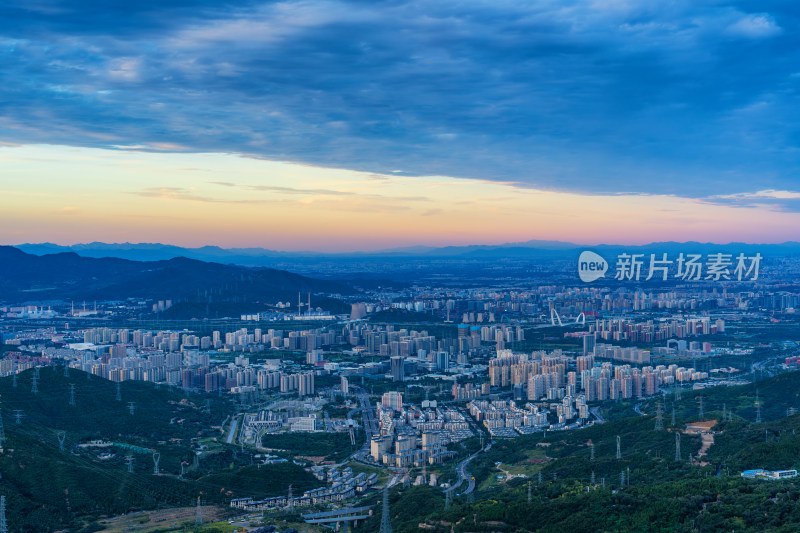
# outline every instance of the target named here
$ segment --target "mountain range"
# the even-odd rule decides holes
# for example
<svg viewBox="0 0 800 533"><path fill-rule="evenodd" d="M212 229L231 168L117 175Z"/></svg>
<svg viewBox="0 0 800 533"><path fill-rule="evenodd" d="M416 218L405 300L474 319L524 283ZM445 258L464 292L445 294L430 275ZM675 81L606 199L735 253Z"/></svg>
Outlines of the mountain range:
<svg viewBox="0 0 800 533"><path fill-rule="evenodd" d="M196 260L248 266L271 266L286 260L298 261L367 259L389 261L416 258L445 259L450 258L473 259L508 258L558 258L571 259L586 249L613 254L625 251L632 253L746 253L760 252L763 256L791 256L800 255L800 242L787 242L775 244L675 242L656 242L640 245L628 245L610 244L588 245L557 241L532 240L524 242L489 245L447 246L442 247L418 246L395 248L373 251L350 252L278 251L262 248L223 248L216 246L189 248L157 243L108 243L96 242L66 246L49 243L28 243L15 246L28 254L41 255L72 252L83 257L127 259L137 261L161 261L182 257Z"/></svg>
<svg viewBox="0 0 800 533"><path fill-rule="evenodd" d="M137 261L112 257L97 258L80 256L73 251L39 256L27 253L14 247L0 246L0 299L13 301L79 298L85 299L120 300L131 297L203 302L248 302L286 300L296 301L298 292L350 294L356 290L345 283L319 280L276 269L252 269L235 265L208 262L182 257L156 261Z"/></svg>

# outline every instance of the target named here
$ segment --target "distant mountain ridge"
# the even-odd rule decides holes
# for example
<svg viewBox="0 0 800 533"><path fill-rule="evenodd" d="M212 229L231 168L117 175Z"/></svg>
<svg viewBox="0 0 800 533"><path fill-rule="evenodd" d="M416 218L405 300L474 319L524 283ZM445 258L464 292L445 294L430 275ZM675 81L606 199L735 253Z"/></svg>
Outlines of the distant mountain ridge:
<svg viewBox="0 0 800 533"><path fill-rule="evenodd" d="M757 251L765 255L777 256L800 255L800 242L787 242L775 244L726 243L722 244L693 242L657 242L641 245L626 245L610 244L588 245L557 241L532 240L498 245L475 245L435 247L427 246L400 247L374 251L350 252L278 251L262 248L224 248L213 246L190 248L158 243L105 243L97 242L65 246L49 243L29 243L17 245L16 248L33 255L41 255L73 252L83 257L124 259L136 261L161 261L182 257L201 261L250 266L271 266L285 259L299 260L327 258L332 259L352 259L379 258L388 260L407 258L481 258L488 259L493 257L544 258L562 257L568 260L585 249L612 254L627 251L635 253L711 253L715 252L732 253L753 253Z"/></svg>
<svg viewBox="0 0 800 533"><path fill-rule="evenodd" d="M295 301L298 292L350 293L355 291L347 284L310 278L282 270L270 269L254 269L181 257L155 261L137 261L112 257L101 258L83 257L74 252L68 252L38 256L7 246L0 246L0 299L48 299L87 298L111 300L131 297L206 302L233 302L272 301L279 299Z"/></svg>

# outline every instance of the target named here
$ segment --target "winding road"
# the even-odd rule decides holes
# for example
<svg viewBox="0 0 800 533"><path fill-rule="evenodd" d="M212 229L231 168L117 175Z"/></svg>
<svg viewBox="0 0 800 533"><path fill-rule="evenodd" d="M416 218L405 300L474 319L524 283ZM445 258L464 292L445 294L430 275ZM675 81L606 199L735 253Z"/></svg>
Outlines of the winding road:
<svg viewBox="0 0 800 533"><path fill-rule="evenodd" d="M459 477L458 481L447 490L447 492L452 492L459 488L464 482L466 480L468 484L468 488L459 494L469 494L473 492L475 488L475 481L474 477L469 475L467 471L467 464L471 461L480 453L490 450L492 443L489 443L486 447L479 450L457 464L456 471Z"/></svg>

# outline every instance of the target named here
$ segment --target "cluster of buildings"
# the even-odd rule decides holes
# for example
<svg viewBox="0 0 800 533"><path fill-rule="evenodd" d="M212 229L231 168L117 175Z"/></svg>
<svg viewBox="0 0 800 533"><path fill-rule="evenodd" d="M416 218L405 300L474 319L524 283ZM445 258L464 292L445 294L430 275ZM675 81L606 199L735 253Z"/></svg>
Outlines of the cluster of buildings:
<svg viewBox="0 0 800 533"><path fill-rule="evenodd" d="M480 384L466 383L462 384L454 383L451 388L451 392L454 400L469 400L490 394L490 383L484 383Z"/></svg>
<svg viewBox="0 0 800 533"><path fill-rule="evenodd" d="M377 473L368 475L364 473L354 474L352 468L348 467L341 471L335 468L330 468L321 475L319 470L312 470L319 479L327 481L328 486L307 491L300 496L293 496L291 487L286 495L258 500L251 498L240 498L231 500L230 507L250 512L258 512L280 508L305 507L320 504L344 501L364 492L377 483Z"/></svg>
<svg viewBox="0 0 800 533"><path fill-rule="evenodd" d="M549 420L549 411L541 406L528 403L522 409L512 400L472 400L467 406L472 416L488 429L493 436L502 437L511 437L529 433L551 427ZM559 423L562 427L570 419L575 418L575 410L570 397L562 402L556 404L556 408L559 412ZM582 422L589 418L589 413L584 402L583 407L580 411Z"/></svg>
<svg viewBox="0 0 800 533"><path fill-rule="evenodd" d="M455 454L447 449L448 443L460 441L473 435L466 417L460 412L450 408L438 408L436 401L423 401L421 408L410 405L404 405L402 393L394 391L384 393L376 408L379 427L378 434L373 436L370 443L370 455L375 462L400 468L438 463Z"/></svg>
<svg viewBox="0 0 800 533"><path fill-rule="evenodd" d="M499 348L504 349L506 344L524 340L524 329L520 326L503 325L479 326L472 326L468 324L459 324L457 337L451 338L437 338L424 330L420 331L401 329L396 329L391 325L380 325L361 322L354 322L345 327L345 334L348 342L357 351L375 355L425 358L430 353L447 353L459 355L473 355ZM463 356L459 361L461 365L468 360Z"/></svg>
<svg viewBox="0 0 800 533"><path fill-rule="evenodd" d="M761 469L755 469L753 470L747 470L741 473L741 477L748 479L771 480L777 480L793 478L798 476L797 470L784 470L772 471Z"/></svg>
<svg viewBox="0 0 800 533"><path fill-rule="evenodd" d="M573 359L562 354L558 351L552 353L536 352L532 354L516 354L508 350L499 352L489 363L490 387L511 388L515 399L558 401L568 398L575 398L580 394L584 395L586 402L635 398L657 394L660 387L685 384L689 382L708 379L708 373L673 365L646 366L639 368L629 364L615 365L609 362L597 363L594 355L579 356Z"/></svg>
<svg viewBox="0 0 800 533"><path fill-rule="evenodd" d="M708 316L691 318L672 318L655 321L651 320L643 322L634 322L624 319L618 319L598 320L589 326L589 333L595 333L597 338L605 340L638 342L651 343L663 341L674 338L681 338L704 335L712 335L725 332L725 320L721 318L713 320Z"/></svg>

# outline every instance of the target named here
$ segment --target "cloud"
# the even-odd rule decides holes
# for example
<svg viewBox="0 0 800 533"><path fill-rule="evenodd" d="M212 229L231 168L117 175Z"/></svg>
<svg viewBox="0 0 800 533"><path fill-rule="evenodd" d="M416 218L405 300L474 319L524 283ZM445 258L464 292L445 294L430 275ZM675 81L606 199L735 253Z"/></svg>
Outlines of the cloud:
<svg viewBox="0 0 800 533"><path fill-rule="evenodd" d="M258 185L248 186L249 189L259 191L275 192L283 194L300 195L321 195L344 196L354 195L354 193L347 191L342 191L327 189L302 189L280 186Z"/></svg>
<svg viewBox="0 0 800 533"><path fill-rule="evenodd" d="M769 14L752 14L744 16L728 27L728 30L733 34L740 35L745 37L754 38L770 37L781 33L781 29Z"/></svg>
<svg viewBox="0 0 800 533"><path fill-rule="evenodd" d="M229 204L261 204L274 203L267 200L255 199L228 199L204 196L195 194L191 190L177 187L155 187L153 188L146 188L142 190L129 192L128 194L149 198L153 198L188 201L206 203Z"/></svg>
<svg viewBox="0 0 800 533"><path fill-rule="evenodd" d="M718 195L703 199L704 203L746 208L765 208L776 211L789 212L800 212L800 192L796 191L782 190L766 189L753 192L736 193L732 194Z"/></svg>
<svg viewBox="0 0 800 533"><path fill-rule="evenodd" d="M250 1L147 0L109 3L100 9L90 0L10 0L0 5L0 132L0 143L48 143L136 150L218 152L397 176L436 175L490 180L543 189L608 194L624 192L679 195L697 198L747 191L755 181L767 188L790 190L800 165L796 66L800 60L800 27L790 4L761 1L755 13L748 1L684 0L653 2L578 0L537 2L392 0L371 2L322 0ZM276 193L334 195L337 191L272 190Z"/></svg>

